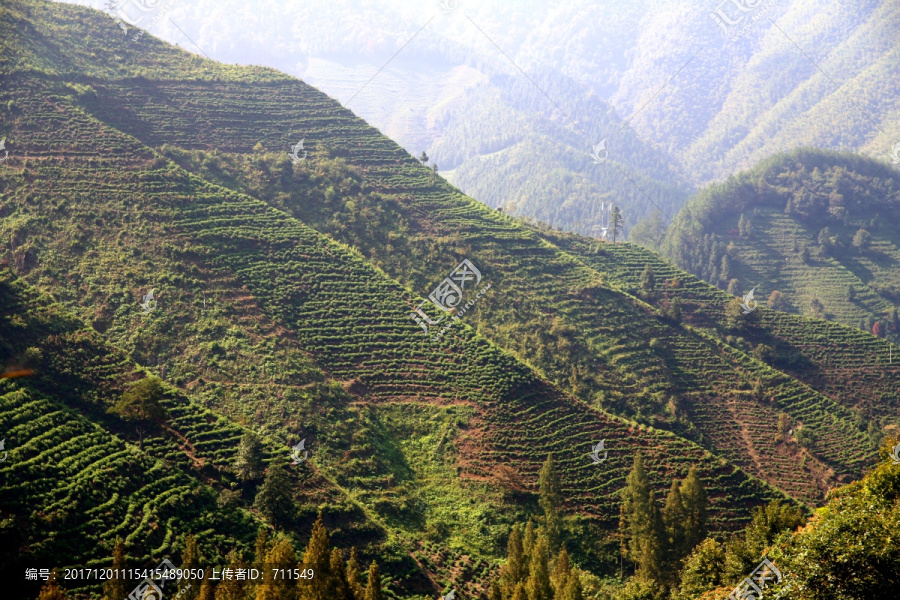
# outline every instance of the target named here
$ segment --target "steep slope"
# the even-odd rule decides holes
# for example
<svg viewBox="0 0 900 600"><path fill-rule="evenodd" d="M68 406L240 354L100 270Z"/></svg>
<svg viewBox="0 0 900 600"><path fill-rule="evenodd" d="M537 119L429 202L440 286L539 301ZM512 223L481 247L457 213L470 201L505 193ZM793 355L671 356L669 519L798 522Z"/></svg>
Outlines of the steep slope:
<svg viewBox="0 0 900 600"><path fill-rule="evenodd" d="M722 351L720 342L654 317L647 304L602 284L602 274L549 244L511 219L492 213L450 188L388 140L309 87L290 79L257 86L223 80L245 77L224 69L216 81L165 78L91 81L91 92L78 99L93 115L168 153L186 167L229 188L247 191L355 247L412 291L424 290L468 254L497 286L469 315L480 331L589 403L670 428L743 465L798 497L814 503L837 478L854 477L875 453L848 413L834 402L780 374L760 371L761 365L737 350ZM760 379L798 421L809 407L817 416L813 425L820 441L810 445L811 469L802 468L791 456L783 456L775 467L760 459L761 450L779 432L774 417L749 430L741 426L762 409L749 392ZM720 397L739 400L736 419L719 417L701 430L677 412L683 396L717 414ZM290 147L289 141L303 136L311 152L307 161L293 167L285 154L265 153L265 147ZM186 74L213 73L218 66L183 65L180 60L171 62ZM187 156L179 149L219 148L218 153L199 150ZM170 51L150 46L159 57ZM646 344L653 337L661 340L655 347Z"/></svg>
<svg viewBox="0 0 900 600"><path fill-rule="evenodd" d="M3 74L3 101L13 108L10 135L12 153L3 170L3 238L14 238L6 252L15 269L39 287L60 292L70 309L92 320L111 343L138 356L158 357L156 345L143 354L135 339L158 345L174 340L165 361L184 387L198 385L213 410L245 415L249 425L266 429L284 444L308 432L309 465L327 481L304 480L304 493L336 490L336 498L303 503L302 522L308 525L314 505L345 522L352 540L354 521L342 513L361 505L360 530L383 523L390 533L379 554L403 589L415 588L417 572L392 544L421 557L424 539L448 549L435 577L476 593L480 584L462 580L463 550L495 560L510 523L535 512L536 472L547 453L554 452L562 472L567 512L584 532L576 549L583 561L612 564L617 541L609 533L619 514L615 495L636 450L644 449L660 492L692 464L698 465L712 497L712 528L731 529L745 521L748 508L781 494L702 448L667 432L646 428L588 407L559 391L468 328L455 329L441 344L434 344L409 317L412 296L356 253L257 199L195 177L92 114L116 121L122 114L101 110L111 88L123 92L133 85L152 85L162 113L170 109L165 97L194 101L196 89L224 97L236 92L255 102L277 101L280 92L302 90L314 107L322 97L295 82L244 84L224 81L232 69L180 60L183 55L177 53L164 79L104 80L26 70ZM57 42L76 42L34 32L58 30L82 39L92 38L91 12L30 1L23 10L2 13L5 39L21 37L9 47L29 50L14 63L51 65ZM264 394L251 393L229 404L217 391L242 383L223 379L233 364L269 392L278 380L273 374L251 370L249 362L265 355L275 370L291 366L282 404L271 406ZM325 114L332 132L364 130L355 143L370 143L376 161L387 152L402 158L402 152L353 118ZM208 282L222 290L217 301L235 304L242 310L220 310L206 327L201 286ZM205 372L222 379L207 387L191 369L197 349L178 339L183 326L191 343L206 344ZM599 470L586 457L599 434L619 451ZM197 134L177 117L168 122L168 137L183 144ZM151 315L139 316L140 291L156 287L160 305ZM229 112L208 108L212 121L195 120L201 135L212 135ZM145 124L146 97L125 111L131 128ZM384 181L406 186L409 176L383 159ZM297 389L330 378L347 389L316 389L307 397ZM252 129L266 130L270 119L254 107ZM283 353L268 354L272 335L288 340ZM114 60L95 60L94 73L122 68ZM248 125L239 119L224 134L238 140ZM292 357L298 349L311 353L311 361ZM185 89L173 96L161 91L169 85ZM96 301L107 303L98 318ZM481 220L478 211L462 219ZM102 300L117 289L119 298ZM215 430L202 434L218 441ZM423 168L412 174L426 180ZM249 80L254 73L236 71ZM598 503L597 490L607 491Z"/></svg>
<svg viewBox="0 0 900 600"><path fill-rule="evenodd" d="M672 217L676 205L691 188L751 166L766 157L802 145L859 151L884 159L900 138L897 59L900 13L895 3L873 0L850 4L839 0L763 2L725 5L698 0L668 4L643 0L500 3L456 2L454 10L442 11L438 2L414 4L399 1L364 5L349 0L275 4L261 14L253 5L235 0L202 0L171 5L166 17L153 24L151 33L223 61L269 65L301 78L334 97L417 156L424 149L464 191L485 202L583 232L576 223L595 214L600 200L620 201L628 225L649 214L654 202ZM606 137L611 159L645 191L651 201L609 163L595 166L589 159L590 147ZM714 20L717 11L740 24L724 29ZM78 0L101 9L106 0ZM562 191L578 195L565 201Z"/></svg>
<svg viewBox="0 0 900 600"><path fill-rule="evenodd" d="M876 161L853 155L806 150L774 157L720 185L709 187L692 200L676 220L664 244L664 252L682 267L725 289L731 279L737 279L744 291L754 288L762 301L777 290L783 295L778 308L787 312L820 316L872 332L875 321L881 334L900 335L897 310L900 305L900 235L892 225L900 220L900 173Z"/></svg>

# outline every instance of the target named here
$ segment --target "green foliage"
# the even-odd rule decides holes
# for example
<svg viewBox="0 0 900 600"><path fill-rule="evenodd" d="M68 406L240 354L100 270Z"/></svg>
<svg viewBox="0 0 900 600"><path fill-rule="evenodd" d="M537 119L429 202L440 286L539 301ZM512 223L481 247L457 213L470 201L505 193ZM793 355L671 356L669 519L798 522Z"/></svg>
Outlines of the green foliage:
<svg viewBox="0 0 900 600"><path fill-rule="evenodd" d="M109 408L108 412L115 414L127 420L141 422L159 422L164 420L168 415L161 403L164 396L164 390L160 379L152 376L133 383L116 404Z"/></svg>
<svg viewBox="0 0 900 600"><path fill-rule="evenodd" d="M654 494L649 482L641 454L635 455L633 468L626 479L626 486L622 491L622 500L619 530L622 542L622 554L637 566L637 575L645 579L660 580L663 574L663 554L665 546L665 532L661 514L654 498Z"/></svg>
<svg viewBox="0 0 900 600"><path fill-rule="evenodd" d="M263 448L261 442L256 434L252 432L247 432L242 437L238 449L235 461L235 472L238 478L243 481L254 481L262 477L265 467L263 460Z"/></svg>
<svg viewBox="0 0 900 600"><path fill-rule="evenodd" d="M561 543L562 527L562 517L559 511L563 500L560 487L561 483L559 476L555 471L552 452L544 462L539 473L539 486L540 496L539 503L544 512L544 530L550 550L556 551Z"/></svg>
<svg viewBox="0 0 900 600"><path fill-rule="evenodd" d="M268 468L264 481L257 494L254 505L260 512L276 526L285 527L290 525L294 519L295 509L290 482L284 469L281 465L276 463Z"/></svg>

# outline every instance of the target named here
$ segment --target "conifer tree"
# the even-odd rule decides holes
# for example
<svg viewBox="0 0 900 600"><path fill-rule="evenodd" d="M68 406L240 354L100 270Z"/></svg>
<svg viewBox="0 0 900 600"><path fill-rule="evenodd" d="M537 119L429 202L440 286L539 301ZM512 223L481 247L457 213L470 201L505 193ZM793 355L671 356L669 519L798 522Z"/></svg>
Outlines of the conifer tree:
<svg viewBox="0 0 900 600"><path fill-rule="evenodd" d="M259 567L263 572L264 579L261 585L257 587L256 600L294 600L298 594L291 578L287 575L287 571L297 567L297 558L292 545L288 539L281 537L274 544L266 555Z"/></svg>
<svg viewBox="0 0 900 600"><path fill-rule="evenodd" d="M233 579L222 579L216 587L215 594L215 600L246 600L246 580ZM228 567L234 571L238 569L247 567L243 560L241 553L236 550L232 550L228 555Z"/></svg>
<svg viewBox="0 0 900 600"><path fill-rule="evenodd" d="M520 531L518 522L514 526L509 538L507 546L507 560L506 564L503 568L501 575L503 598L508 599L513 596L516 586L525 579L525 567L524 563L525 557L522 537Z"/></svg>
<svg viewBox="0 0 900 600"><path fill-rule="evenodd" d="M294 506L290 484L288 477L282 466L275 464L269 468L263 484L257 494L254 505L267 518L275 525L282 526L289 524L294 515Z"/></svg>
<svg viewBox="0 0 900 600"><path fill-rule="evenodd" d="M347 573L341 552L338 548L333 548L331 555L330 564L331 586L334 600L353 600L353 598L347 577Z"/></svg>
<svg viewBox="0 0 900 600"><path fill-rule="evenodd" d="M353 600L364 600L364 589L361 583L359 561L357 551L355 547L351 548L350 557L347 563L346 569L346 573L348 584Z"/></svg>
<svg viewBox="0 0 900 600"><path fill-rule="evenodd" d="M681 497L685 513L684 538L685 554L689 552L706 537L707 511L707 496L704 488L700 480L697 468L693 465L681 485Z"/></svg>
<svg viewBox="0 0 900 600"><path fill-rule="evenodd" d="M200 569L202 561L198 545L194 534L189 534L185 541L185 546L181 556L181 568L189 572L192 569ZM199 594L202 579L196 579L184 578L177 583L180 588L188 587L179 599L190 600L196 599Z"/></svg>
<svg viewBox="0 0 900 600"><path fill-rule="evenodd" d="M66 600L66 595L64 590L58 585L59 574L55 568L50 577L41 589L37 600Z"/></svg>
<svg viewBox="0 0 900 600"><path fill-rule="evenodd" d="M690 549L686 548L685 530L686 520L686 514L681 495L679 481L673 481L662 513L666 536L666 554L668 564L672 567L671 572L677 573L681 561Z"/></svg>
<svg viewBox="0 0 900 600"><path fill-rule="evenodd" d="M242 436L238 449L234 467L236 475L241 481L254 481L261 478L264 470L263 455L263 448L261 442L256 434L252 432L248 432Z"/></svg>
<svg viewBox="0 0 900 600"><path fill-rule="evenodd" d="M488 600L503 600L503 596L502 591L500 584L495 580L490 586L490 590L488 596Z"/></svg>
<svg viewBox="0 0 900 600"><path fill-rule="evenodd" d="M313 527L309 543L304 554L302 568L307 569L313 569L314 579L298 579L301 600L334 600L332 586L332 580L330 571L331 559L331 550L327 532L320 514ZM369 600L368 595L365 600Z"/></svg>
<svg viewBox="0 0 900 600"><path fill-rule="evenodd" d="M567 550L563 546L557 559L551 579L551 582L555 591L554 600L560 600L564 597L568 584L568 579L571 574L571 567Z"/></svg>
<svg viewBox="0 0 900 600"><path fill-rule="evenodd" d="M523 538L523 551L522 574L522 582L526 581L530 572L531 557L537 538L534 524L530 518L526 525Z"/></svg>
<svg viewBox="0 0 900 600"><path fill-rule="evenodd" d="M562 598L564 600L584 600L583 590L580 578L577 574L573 572L567 581L568 581L565 594Z"/></svg>
<svg viewBox="0 0 900 600"><path fill-rule="evenodd" d="M125 587L126 580L123 572L127 567L125 557L124 541L117 537L113 551L112 572L113 577L104 582L103 591L105 600L120 600L126 597L127 593Z"/></svg>
<svg viewBox="0 0 900 600"><path fill-rule="evenodd" d="M562 503L561 483L553 461L552 452L544 462L539 474L539 486L540 492L539 503L544 512L544 530L550 549L555 551L559 546L561 539L562 520L559 509Z"/></svg>
<svg viewBox="0 0 900 600"><path fill-rule="evenodd" d="M532 549L529 572L529 576L525 587L528 594L528 600L553 600L553 592L550 581L548 564L549 548L549 542L546 535L542 533L538 538Z"/></svg>
<svg viewBox="0 0 900 600"><path fill-rule="evenodd" d="M622 230L623 222L623 218L619 209L617 206L614 206L611 212L610 217L610 227L613 237L613 243L615 243L617 235Z"/></svg>
<svg viewBox="0 0 900 600"><path fill-rule="evenodd" d="M365 592L364 600L384 600L384 596L381 587L380 573L377 563L373 561L370 566L368 573L368 580ZM334 599L328 598L328 600L332 600Z"/></svg>
<svg viewBox="0 0 900 600"><path fill-rule="evenodd" d="M649 263L645 267L640 278L641 289L646 295L650 296L655 292L656 282L654 273Z"/></svg>
<svg viewBox="0 0 900 600"><path fill-rule="evenodd" d="M270 549L270 544L268 538L268 532L265 526L260 526L256 539L254 547L254 560L257 565L263 565L265 562Z"/></svg>
<svg viewBox="0 0 900 600"><path fill-rule="evenodd" d="M644 466L642 457L639 452L635 457L633 468L626 479L626 485L622 492L623 496L620 517L620 532L622 536L622 549L624 556L637 565L637 575L644 578L658 580L663 572L661 563L663 550L661 540L664 535L660 511L656 503Z"/></svg>
<svg viewBox="0 0 900 600"><path fill-rule="evenodd" d="M207 570L202 584L200 588L197 600L215 600L215 588L213 584L210 580L210 572Z"/></svg>
<svg viewBox="0 0 900 600"><path fill-rule="evenodd" d="M516 587L512 596L510 600L530 600L524 584L520 582Z"/></svg>

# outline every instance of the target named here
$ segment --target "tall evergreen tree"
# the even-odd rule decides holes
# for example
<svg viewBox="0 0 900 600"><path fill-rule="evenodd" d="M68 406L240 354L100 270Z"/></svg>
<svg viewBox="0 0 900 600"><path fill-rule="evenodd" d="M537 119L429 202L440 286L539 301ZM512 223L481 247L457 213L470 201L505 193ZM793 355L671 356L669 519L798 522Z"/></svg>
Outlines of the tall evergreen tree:
<svg viewBox="0 0 900 600"><path fill-rule="evenodd" d="M379 569L377 563L373 561L370 566L368 573L368 580L365 592L364 600L384 600L384 595L382 591ZM328 600L332 600L330 597Z"/></svg>
<svg viewBox="0 0 900 600"><path fill-rule="evenodd" d="M192 569L200 569L202 560L197 542L194 534L189 534L185 541L185 546L181 556L181 568L189 572ZM187 600L193 600L198 597L202 581L201 579L184 578L178 582L179 588L188 588L181 594L180 599Z"/></svg>
<svg viewBox="0 0 900 600"><path fill-rule="evenodd" d="M196 600L215 600L215 587L210 578L210 570L206 569L205 576L199 590L198 599Z"/></svg>
<svg viewBox="0 0 900 600"><path fill-rule="evenodd" d="M277 539L265 557L264 562L258 566L263 572L264 582L257 587L256 600L295 600L297 596L297 587L287 573L280 570L288 571L297 567L297 558L290 540L284 537Z"/></svg>
<svg viewBox="0 0 900 600"><path fill-rule="evenodd" d="M529 600L529 597L525 587L525 584L520 582L516 587L512 596L510 600Z"/></svg>
<svg viewBox="0 0 900 600"><path fill-rule="evenodd" d="M524 580L526 571L524 562L525 556L523 542L519 525L517 522L513 527L508 541L507 548L507 561L502 570L501 577L503 596L506 599L511 598L518 584Z"/></svg>
<svg viewBox="0 0 900 600"><path fill-rule="evenodd" d="M523 559L522 582L526 581L530 573L531 556L536 542L537 536L533 522L530 518L526 525L523 538Z"/></svg>
<svg viewBox="0 0 900 600"><path fill-rule="evenodd" d="M580 578L574 571L568 579L565 594L562 598L562 600L585 600Z"/></svg>
<svg viewBox="0 0 900 600"><path fill-rule="evenodd" d="M651 296L655 291L656 285L655 275L649 263L648 263L642 272L640 279L641 288L644 293Z"/></svg>
<svg viewBox="0 0 900 600"><path fill-rule="evenodd" d="M216 587L215 594L215 600L246 600L247 580L238 580L233 578L231 579L222 579ZM240 552L236 550L232 550L228 555L228 567L234 571L242 568L246 569L247 567Z"/></svg>
<svg viewBox="0 0 900 600"><path fill-rule="evenodd" d="M553 461L552 452L544 462L539 474L539 488L540 492L539 503L544 512L544 530L550 549L554 551L558 548L561 540L562 519L559 510L562 503L561 483Z"/></svg>
<svg viewBox="0 0 900 600"><path fill-rule="evenodd" d="M525 587L528 594L528 600L553 600L553 591L551 585L549 574L548 560L549 556L549 544L548 539L545 534L541 534L538 538L532 550L529 571L529 576Z"/></svg>
<svg viewBox="0 0 900 600"><path fill-rule="evenodd" d="M113 549L112 566L112 571L113 577L105 581L103 585L103 591L105 600L121 600L126 597L127 593L125 588L127 579L124 578L123 572L127 567L125 557L124 541L120 538L117 538Z"/></svg>
<svg viewBox="0 0 900 600"><path fill-rule="evenodd" d="M496 580L491 584L488 596L488 600L503 600L504 598L502 591L501 586Z"/></svg>
<svg viewBox="0 0 900 600"><path fill-rule="evenodd" d="M623 218L618 206L613 206L610 216L610 227L613 237L613 243L615 243L617 235L622 230L623 224Z"/></svg>
<svg viewBox="0 0 900 600"><path fill-rule="evenodd" d="M551 578L551 583L555 591L554 596L554 600L559 600L563 599L565 594L568 583L568 579L572 572L568 552L564 546L558 555Z"/></svg>
<svg viewBox="0 0 900 600"><path fill-rule="evenodd" d="M356 548L354 546L351 550L349 559L346 568L346 574L349 588L351 592L353 600L364 600L364 589L361 583L360 569L358 556Z"/></svg>
<svg viewBox="0 0 900 600"><path fill-rule="evenodd" d="M320 514L313 527L310 539L303 558L302 569L313 569L314 579L298 579L301 600L333 600L332 578L330 570L331 562L331 550L327 532ZM369 600L368 593L365 598Z"/></svg>
<svg viewBox="0 0 900 600"><path fill-rule="evenodd" d="M276 464L269 467L266 477L255 499L255 507L276 526L284 526L290 523L294 516L294 506L290 484L287 474L282 466Z"/></svg>
<svg viewBox="0 0 900 600"><path fill-rule="evenodd" d="M620 533L622 537L622 550L625 556L637 566L637 575L644 578L658 580L662 573L662 539L664 534L661 515L648 480L641 453L635 455L633 468L626 479L626 485L622 492L623 498L620 515Z"/></svg>
<svg viewBox="0 0 900 600"><path fill-rule="evenodd" d="M347 573L341 552L338 548L334 548L331 553L330 566L331 586L333 590L333 600L353 600L352 594L347 577Z"/></svg>
<svg viewBox="0 0 900 600"><path fill-rule="evenodd" d="M697 468L693 465L681 485L680 493L685 513L684 535L685 553L689 552L707 536L707 494L700 480Z"/></svg>
<svg viewBox="0 0 900 600"><path fill-rule="evenodd" d="M685 528L686 514L682 499L678 481L673 481L662 513L666 540L665 553L667 573L673 576L680 570L680 563L689 551L686 547Z"/></svg>
<svg viewBox="0 0 900 600"><path fill-rule="evenodd" d="M241 481L255 481L262 477L264 471L263 454L263 449L262 444L258 436L252 432L247 432L242 437L238 449L234 467L236 475Z"/></svg>
<svg viewBox="0 0 900 600"><path fill-rule="evenodd" d="M267 528L264 525L259 527L254 547L254 560L256 564L261 565L265 563L270 547Z"/></svg>

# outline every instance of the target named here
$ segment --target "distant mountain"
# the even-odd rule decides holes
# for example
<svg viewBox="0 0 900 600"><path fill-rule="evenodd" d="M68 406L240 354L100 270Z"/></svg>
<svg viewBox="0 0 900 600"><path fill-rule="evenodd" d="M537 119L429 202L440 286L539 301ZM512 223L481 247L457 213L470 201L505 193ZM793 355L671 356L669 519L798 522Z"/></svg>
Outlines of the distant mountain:
<svg viewBox="0 0 900 600"><path fill-rule="evenodd" d="M260 12L254 4L232 0L172 3L162 19L144 19L153 34L223 61L265 64L305 79L359 114L416 156L425 149L451 182L483 203L585 234L600 234L602 202L616 202L624 212L626 231L657 209L665 223L697 186L722 179L769 156L803 146L859 151L883 160L900 137L900 62L895 59L900 46L900 6L883 0L857 2L758 2L754 10L740 11L735 4L700 1L662 3L644 0L490 3L467 2L429 3L328 1L273 4ZM591 149L605 139L609 160L599 165L590 160ZM100 9L105 0L80 0Z"/></svg>
<svg viewBox="0 0 900 600"><path fill-rule="evenodd" d="M900 321L896 315L900 304L900 238L895 226L900 220L900 174L894 167L857 155L803 150L771 158L752 169L701 191L678 215L663 244L664 252L685 269L740 296L754 288L760 302L771 298L774 309L835 320L855 327L900 341Z"/></svg>

